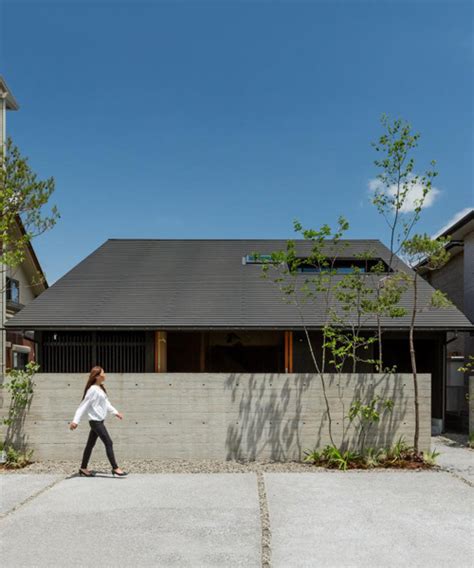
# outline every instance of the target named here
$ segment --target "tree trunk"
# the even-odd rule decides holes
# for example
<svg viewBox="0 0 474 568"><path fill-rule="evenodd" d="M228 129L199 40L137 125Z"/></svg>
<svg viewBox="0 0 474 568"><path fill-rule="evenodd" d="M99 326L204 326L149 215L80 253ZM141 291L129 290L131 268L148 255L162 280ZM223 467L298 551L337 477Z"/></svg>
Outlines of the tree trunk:
<svg viewBox="0 0 474 568"><path fill-rule="evenodd" d="M323 371L319 369L314 351L312 345L309 333L305 324L303 327L306 338L309 348L312 360L316 371L319 375L323 392L325 402L326 410L328 421L328 432L330 440L332 445L335 446L332 431L332 419L329 401L327 396L325 380Z"/></svg>
<svg viewBox="0 0 474 568"><path fill-rule="evenodd" d="M419 452L419 410L418 387L417 375L416 356L414 342L414 330L417 306L417 274L415 273L413 284L414 297L413 304L413 309L410 328L409 337L410 355L413 379L414 389L415 422L414 445L414 450L417 455Z"/></svg>

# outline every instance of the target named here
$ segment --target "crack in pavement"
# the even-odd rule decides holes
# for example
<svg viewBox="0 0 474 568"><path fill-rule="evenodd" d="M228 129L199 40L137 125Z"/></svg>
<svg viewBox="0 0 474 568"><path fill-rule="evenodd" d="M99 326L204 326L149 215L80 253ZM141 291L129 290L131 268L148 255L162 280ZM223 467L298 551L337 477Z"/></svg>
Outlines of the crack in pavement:
<svg viewBox="0 0 474 568"><path fill-rule="evenodd" d="M32 501L38 497L42 494L50 489L60 482L70 478L73 476L67 476L65 477L61 477L55 480L35 493L34 493L16 505L11 509L5 512L0 514L0 520L5 518L15 512L20 508Z"/></svg>

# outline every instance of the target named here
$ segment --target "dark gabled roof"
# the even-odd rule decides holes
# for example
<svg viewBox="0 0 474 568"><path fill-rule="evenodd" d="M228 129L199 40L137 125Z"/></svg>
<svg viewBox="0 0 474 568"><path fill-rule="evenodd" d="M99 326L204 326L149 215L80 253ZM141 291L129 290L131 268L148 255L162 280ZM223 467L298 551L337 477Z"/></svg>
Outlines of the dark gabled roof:
<svg viewBox="0 0 474 568"><path fill-rule="evenodd" d="M106 242L15 316L6 324L10 328L35 329L127 328L144 329L255 328L301 328L301 321L294 306L283 303L281 292L271 282L261 279L262 267L257 264L243 264L242 257L255 252L266 253L285 248L285 240L157 240L113 239ZM454 307L444 310L429 310L417 316L417 327L428 329L472 329L472 325L462 313ZM345 240L344 257L352 257L370 249L375 257L388 260L389 250L377 240ZM310 304L305 309L305 322L310 327L320 327L323 322L321 305ZM393 328L407 327L410 319L406 317L385 320L383 326ZM420 279L420 304L429 298L434 289L427 283ZM310 251L308 241L295 241L302 255ZM401 302L406 306L410 306L410 293ZM402 270L409 271L408 267L396 259Z"/></svg>

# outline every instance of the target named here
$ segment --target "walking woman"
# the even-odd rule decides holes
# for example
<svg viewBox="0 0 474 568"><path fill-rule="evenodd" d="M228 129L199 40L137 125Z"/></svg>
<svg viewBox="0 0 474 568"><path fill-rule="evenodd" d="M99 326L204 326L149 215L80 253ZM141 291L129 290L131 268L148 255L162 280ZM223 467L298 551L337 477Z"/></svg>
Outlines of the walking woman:
<svg viewBox="0 0 474 568"><path fill-rule="evenodd" d="M81 467L79 471L80 476L92 477L96 474L87 469L92 450L96 442L99 436L104 443L106 450L107 456L112 467L112 472L114 476L124 476L128 475L118 467L115 459L112 440L104 424L107 412L111 412L121 420L123 417L112 405L109 401L106 390L103 384L106 378L104 370L99 366L95 366L91 370L84 392L83 399L76 412L73 421L70 425L71 430L76 429L83 415L87 411L90 427L91 428L86 446L84 450Z"/></svg>

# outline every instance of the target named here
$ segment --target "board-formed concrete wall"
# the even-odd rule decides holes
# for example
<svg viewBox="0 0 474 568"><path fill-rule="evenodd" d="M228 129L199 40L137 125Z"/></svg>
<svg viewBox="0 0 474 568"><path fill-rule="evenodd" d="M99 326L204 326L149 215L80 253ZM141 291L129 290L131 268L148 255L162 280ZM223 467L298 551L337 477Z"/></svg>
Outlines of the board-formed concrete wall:
<svg viewBox="0 0 474 568"><path fill-rule="evenodd" d="M162 458L238 460L298 460L305 456L303 450L321 448L330 443L321 379L318 375L302 374L165 374L108 374L105 384L112 404L125 416L122 421L110 414L106 421L118 459L158 459ZM36 460L67 459L80 460L89 430L88 417L84 416L78 428L72 432L68 427L80 402L87 377L81 374L38 374L31 404L22 430L27 447L33 449ZM367 402L375 396L394 400L394 411L385 413L366 446L387 446L403 435L408 443L412 443L414 426L413 381L411 375L345 374L325 376L328 397L332 409L334 441L338 445L344 440L353 447L356 434L347 417L351 403L357 399ZM419 375L421 427L420 432L420 449L428 449L430 445L431 411L430 374ZM105 455L102 443L98 441L92 457L104 459ZM8 400L3 393L2 415L7 412Z"/></svg>

